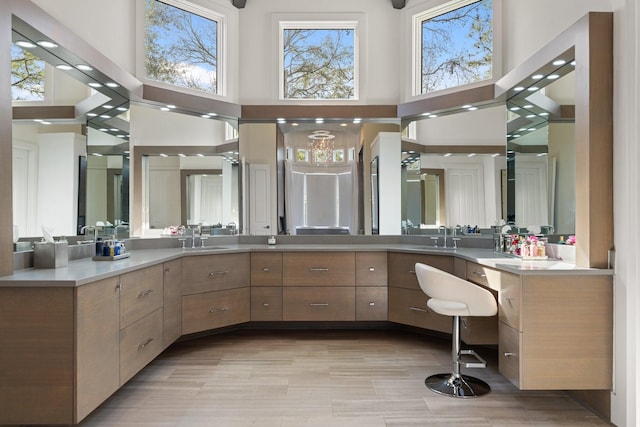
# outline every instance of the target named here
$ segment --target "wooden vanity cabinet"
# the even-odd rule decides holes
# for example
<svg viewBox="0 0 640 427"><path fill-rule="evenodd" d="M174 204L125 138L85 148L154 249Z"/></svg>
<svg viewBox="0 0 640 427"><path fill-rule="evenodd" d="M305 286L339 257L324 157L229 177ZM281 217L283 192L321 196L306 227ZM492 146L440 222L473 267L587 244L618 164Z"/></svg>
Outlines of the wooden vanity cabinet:
<svg viewBox="0 0 640 427"><path fill-rule="evenodd" d="M355 320L362 321L386 321L388 318L388 290L387 286L388 280L388 263L386 250L381 252L356 252L355 277L356 291L355 298Z"/></svg>
<svg viewBox="0 0 640 427"><path fill-rule="evenodd" d="M124 384L140 370L155 358L164 349L163 322L163 286L164 268L161 264L120 275L120 383Z"/></svg>
<svg viewBox="0 0 640 427"><path fill-rule="evenodd" d="M82 420L120 387L120 279L116 277L95 282L76 288L76 388L75 392L76 406L75 421Z"/></svg>
<svg viewBox="0 0 640 427"><path fill-rule="evenodd" d="M437 314L427 307L428 296L421 290L415 272L415 264L419 262L430 265L450 273L454 272L454 258L447 255L431 255L407 253L388 252L388 320L393 322L441 332L452 333L452 321L450 317Z"/></svg>
<svg viewBox="0 0 640 427"><path fill-rule="evenodd" d="M164 286L163 291L163 347L166 348L180 337L182 330L182 259L177 259L163 264L163 282Z"/></svg>
<svg viewBox="0 0 640 427"><path fill-rule="evenodd" d="M250 253L233 253L227 254L192 256L183 259L182 308L182 334L188 334L248 322L250 318Z"/></svg>
<svg viewBox="0 0 640 427"><path fill-rule="evenodd" d="M253 252L251 255L251 302L250 317L252 321L282 321L282 252Z"/></svg>
<svg viewBox="0 0 640 427"><path fill-rule="evenodd" d="M350 321L355 320L355 298L356 256L355 252L287 252L283 253L283 321Z"/></svg>

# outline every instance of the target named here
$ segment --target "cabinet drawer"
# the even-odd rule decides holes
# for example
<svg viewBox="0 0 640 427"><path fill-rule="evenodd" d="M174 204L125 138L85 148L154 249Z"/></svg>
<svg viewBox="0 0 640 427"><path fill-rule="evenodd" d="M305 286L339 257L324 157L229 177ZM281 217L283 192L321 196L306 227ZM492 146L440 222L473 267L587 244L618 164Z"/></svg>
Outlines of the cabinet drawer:
<svg viewBox="0 0 640 427"><path fill-rule="evenodd" d="M452 333L452 321L451 317L438 314L432 311L427 305L428 297L421 291L401 288L389 287L389 292L388 296L389 302L388 316L390 321L402 324L448 333Z"/></svg>
<svg viewBox="0 0 640 427"><path fill-rule="evenodd" d="M282 287L258 287L256 288L251 288L251 321L282 321Z"/></svg>
<svg viewBox="0 0 640 427"><path fill-rule="evenodd" d="M122 275L121 282L120 317L120 329L124 328L143 317L161 307L163 303L163 265L157 265L152 267L146 268Z"/></svg>
<svg viewBox="0 0 640 427"><path fill-rule="evenodd" d="M251 253L251 286L282 286L282 253L265 253L257 252L255 253Z"/></svg>
<svg viewBox="0 0 640 427"><path fill-rule="evenodd" d="M434 255L414 254L394 253L392 252L388 254L388 284L394 286L409 289L420 290L420 288L415 273L415 264L419 262L426 264L450 273L454 273L454 264L453 257L445 255Z"/></svg>
<svg viewBox="0 0 640 427"><path fill-rule="evenodd" d="M502 276L501 289L498 294L498 316L500 321L519 331L522 331L521 322L522 303L521 294L521 284L520 280L517 276L504 273Z"/></svg>
<svg viewBox="0 0 640 427"><path fill-rule="evenodd" d="M356 252L356 270L355 274L356 286L387 286L387 252Z"/></svg>
<svg viewBox="0 0 640 427"><path fill-rule="evenodd" d="M246 322L250 321L250 294L249 287L248 287L183 296L182 303L183 316L182 329L183 334L198 332Z"/></svg>
<svg viewBox="0 0 640 427"><path fill-rule="evenodd" d="M250 280L250 257L249 253L239 253L237 254L221 254L215 255L193 256L187 257L183 259L183 279L182 294L187 295L249 286Z"/></svg>
<svg viewBox="0 0 640 427"><path fill-rule="evenodd" d="M511 285L515 283L519 283L519 276L509 273L503 272L472 262L466 262L467 268L466 278L470 281L489 288L495 291L501 291L505 285Z"/></svg>
<svg viewBox="0 0 640 427"><path fill-rule="evenodd" d="M388 309L387 298L388 292L387 287L375 286L370 287L356 287L356 320L379 321L386 321Z"/></svg>
<svg viewBox="0 0 640 427"><path fill-rule="evenodd" d="M498 316L484 317L472 316L470 317L461 317L460 332L462 341L470 345L494 345L498 344Z"/></svg>
<svg viewBox="0 0 640 427"><path fill-rule="evenodd" d="M520 388L520 369L521 347L521 334L516 330L500 322L499 325L499 352L498 356L499 368L499 372L517 387ZM551 348L549 351L553 351Z"/></svg>
<svg viewBox="0 0 640 427"><path fill-rule="evenodd" d="M163 342L162 325L163 319L162 314L162 310L158 309L150 314L120 331L120 385L124 384L159 354L163 349Z"/></svg>
<svg viewBox="0 0 640 427"><path fill-rule="evenodd" d="M283 289L283 319L287 321L348 321L355 320L355 287L288 287Z"/></svg>
<svg viewBox="0 0 640 427"><path fill-rule="evenodd" d="M300 253L283 253L283 286L351 286L355 285L355 252L302 252Z"/></svg>

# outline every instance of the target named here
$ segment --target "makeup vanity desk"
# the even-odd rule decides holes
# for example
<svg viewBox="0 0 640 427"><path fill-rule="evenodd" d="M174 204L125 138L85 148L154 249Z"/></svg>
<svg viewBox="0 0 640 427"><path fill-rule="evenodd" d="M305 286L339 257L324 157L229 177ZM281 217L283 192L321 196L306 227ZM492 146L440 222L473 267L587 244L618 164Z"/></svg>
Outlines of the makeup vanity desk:
<svg viewBox="0 0 640 427"><path fill-rule="evenodd" d="M68 424L78 423L179 337L239 325L275 322L279 324L308 322L309 326L339 321L362 327L362 322L387 328L398 324L450 334L451 319L429 311L413 270L416 262L423 262L452 273L493 291L500 310L495 318L464 318L462 336L466 343L498 345L500 372L520 389L610 390L612 375L613 270L584 269L559 261L525 261L504 256L487 249L441 249L409 244L280 244L275 246L244 244L226 244L214 247L191 249L133 249L130 258L111 262L94 262L90 258L68 262L68 267L53 269L25 269L0 279L0 424Z"/></svg>

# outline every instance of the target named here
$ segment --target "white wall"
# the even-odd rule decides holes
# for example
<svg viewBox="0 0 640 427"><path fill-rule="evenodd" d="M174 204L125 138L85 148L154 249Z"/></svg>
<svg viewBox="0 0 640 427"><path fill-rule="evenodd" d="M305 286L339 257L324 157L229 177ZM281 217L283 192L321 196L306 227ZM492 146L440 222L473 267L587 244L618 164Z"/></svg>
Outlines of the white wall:
<svg viewBox="0 0 640 427"><path fill-rule="evenodd" d="M401 205L402 199L400 190L401 184L401 142L400 133L390 132L380 132L371 144L371 153L372 159L378 155L379 221L379 235L398 235L402 233L401 214Z"/></svg>

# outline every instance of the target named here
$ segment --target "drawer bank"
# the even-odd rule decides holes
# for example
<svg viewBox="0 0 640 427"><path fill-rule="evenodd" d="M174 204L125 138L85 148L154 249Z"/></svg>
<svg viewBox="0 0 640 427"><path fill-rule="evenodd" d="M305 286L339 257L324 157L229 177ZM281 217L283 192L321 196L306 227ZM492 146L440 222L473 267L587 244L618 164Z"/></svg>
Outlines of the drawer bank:
<svg viewBox="0 0 640 427"><path fill-rule="evenodd" d="M426 305L427 297L420 291L414 271L415 262L427 263L492 290L498 300L499 312L494 318L463 318L462 337L469 344L498 345L500 372L520 389L610 390L612 374L612 272L608 270L582 269L557 261L523 261L498 255L487 249L465 249L442 251L409 245L343 245L284 245L273 248L257 245L234 245L222 250L188 250L166 249L134 250L129 259L104 264L86 260L70 261L67 268L43 270L20 270L0 281L0 424L77 424L179 337L252 322L295 322L298 328L304 322L376 322L370 325L399 324L450 334L451 319L433 313Z"/></svg>

